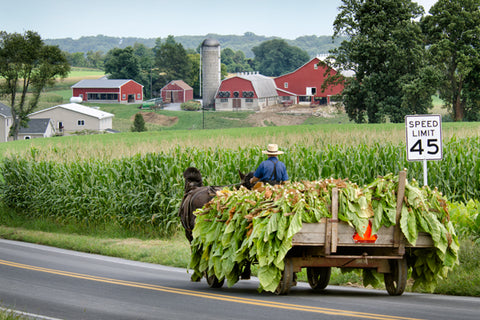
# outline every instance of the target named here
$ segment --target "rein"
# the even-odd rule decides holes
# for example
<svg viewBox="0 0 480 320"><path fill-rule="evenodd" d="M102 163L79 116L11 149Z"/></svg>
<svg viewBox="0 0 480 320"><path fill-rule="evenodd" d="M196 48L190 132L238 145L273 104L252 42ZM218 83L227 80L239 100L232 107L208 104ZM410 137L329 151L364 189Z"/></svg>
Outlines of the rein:
<svg viewBox="0 0 480 320"><path fill-rule="evenodd" d="M227 185L218 186L216 186L221 188L225 187L238 186L243 184L241 181L240 183L236 183Z"/></svg>

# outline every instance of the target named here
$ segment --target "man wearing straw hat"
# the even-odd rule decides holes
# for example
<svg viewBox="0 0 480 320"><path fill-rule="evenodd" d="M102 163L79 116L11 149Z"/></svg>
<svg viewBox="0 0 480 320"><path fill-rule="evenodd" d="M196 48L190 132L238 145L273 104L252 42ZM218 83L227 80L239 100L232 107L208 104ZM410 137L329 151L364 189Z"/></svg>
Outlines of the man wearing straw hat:
<svg viewBox="0 0 480 320"><path fill-rule="evenodd" d="M250 181L251 183L255 183L259 181L273 185L281 183L288 180L288 176L285 164L278 160L277 156L284 153L283 151L278 151L278 144L268 144L267 150L263 150L262 153L267 155L268 159L263 161L255 171L254 176Z"/></svg>

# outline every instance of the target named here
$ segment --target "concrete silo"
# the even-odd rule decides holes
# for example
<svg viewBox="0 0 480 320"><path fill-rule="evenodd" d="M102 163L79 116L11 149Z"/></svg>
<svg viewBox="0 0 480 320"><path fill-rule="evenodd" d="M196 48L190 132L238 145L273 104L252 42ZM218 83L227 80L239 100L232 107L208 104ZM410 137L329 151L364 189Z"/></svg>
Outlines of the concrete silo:
<svg viewBox="0 0 480 320"><path fill-rule="evenodd" d="M201 51L201 77L202 85L201 83L203 106L209 108L214 107L215 98L215 94L220 84L221 75L220 48L220 43L214 39L206 39L202 42Z"/></svg>

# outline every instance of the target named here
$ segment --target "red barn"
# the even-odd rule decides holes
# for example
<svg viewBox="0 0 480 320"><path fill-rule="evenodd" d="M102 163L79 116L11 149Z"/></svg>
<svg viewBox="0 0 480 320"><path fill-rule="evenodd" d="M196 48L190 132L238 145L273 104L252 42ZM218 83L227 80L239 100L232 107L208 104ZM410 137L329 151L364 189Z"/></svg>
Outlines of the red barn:
<svg viewBox="0 0 480 320"><path fill-rule="evenodd" d="M316 57L311 60L307 63L293 72L280 76L275 79L276 86L279 88L295 94L298 96L298 103L307 103L330 104L330 98L335 95L340 94L344 88L344 84L339 84L334 86L330 86L324 91L322 91L322 86L327 76L326 72L328 71L329 67L320 58ZM337 71L330 69L330 74L333 75L337 74Z"/></svg>
<svg viewBox="0 0 480 320"><path fill-rule="evenodd" d="M188 85L188 84L181 80L175 80L170 82L165 86L161 90L161 97L165 103L182 103L193 99L193 88Z"/></svg>
<svg viewBox="0 0 480 320"><path fill-rule="evenodd" d="M143 100L143 86L140 84L132 80L122 79L90 79L86 80L82 80L71 87L73 91L73 97L81 97L84 102L107 103L141 103Z"/></svg>
<svg viewBox="0 0 480 320"><path fill-rule="evenodd" d="M215 96L215 109L224 111L239 110L250 110L257 111L262 110L263 107L276 104L278 103L278 93L273 79L259 74L246 73L248 74L242 74L223 80Z"/></svg>

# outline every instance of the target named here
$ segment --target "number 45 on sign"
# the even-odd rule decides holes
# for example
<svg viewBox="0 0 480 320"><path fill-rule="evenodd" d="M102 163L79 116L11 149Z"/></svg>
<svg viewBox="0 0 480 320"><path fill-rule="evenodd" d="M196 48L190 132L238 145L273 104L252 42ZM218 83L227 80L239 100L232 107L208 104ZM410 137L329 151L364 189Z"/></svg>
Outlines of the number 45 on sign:
<svg viewBox="0 0 480 320"><path fill-rule="evenodd" d="M441 122L441 115L409 115L405 116L406 134L407 161L424 161L424 184L427 184L426 160L442 160L443 156Z"/></svg>

